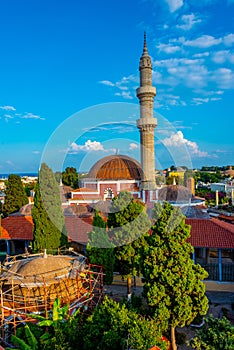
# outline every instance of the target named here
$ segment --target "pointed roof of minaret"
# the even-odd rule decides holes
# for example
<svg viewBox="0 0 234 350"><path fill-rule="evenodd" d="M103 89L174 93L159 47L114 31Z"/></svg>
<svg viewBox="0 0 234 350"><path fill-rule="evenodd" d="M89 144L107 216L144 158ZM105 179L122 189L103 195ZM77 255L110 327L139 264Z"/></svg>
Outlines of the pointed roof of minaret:
<svg viewBox="0 0 234 350"><path fill-rule="evenodd" d="M146 38L146 33L144 30L144 44L143 51L143 55L146 54L148 55L147 43Z"/></svg>
<svg viewBox="0 0 234 350"><path fill-rule="evenodd" d="M147 45L146 36L146 32L144 32L144 40L143 51L142 55L140 59L140 71L141 69L142 68L152 68L152 65L150 56L148 52Z"/></svg>

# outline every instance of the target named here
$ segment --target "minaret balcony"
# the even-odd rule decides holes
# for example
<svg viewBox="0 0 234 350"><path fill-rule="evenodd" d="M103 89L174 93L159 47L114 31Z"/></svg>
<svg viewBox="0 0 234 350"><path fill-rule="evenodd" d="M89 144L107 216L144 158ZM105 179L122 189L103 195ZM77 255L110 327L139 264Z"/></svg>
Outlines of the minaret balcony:
<svg viewBox="0 0 234 350"><path fill-rule="evenodd" d="M145 117L137 119L136 124L137 124L137 128L141 129L145 129L147 127L151 128L155 128L157 125L157 119L152 117Z"/></svg>
<svg viewBox="0 0 234 350"><path fill-rule="evenodd" d="M149 96L151 95L152 97L156 96L156 88L152 86L148 85L149 86L142 86L136 89L136 93L138 98L140 99L142 95L143 96L147 95Z"/></svg>

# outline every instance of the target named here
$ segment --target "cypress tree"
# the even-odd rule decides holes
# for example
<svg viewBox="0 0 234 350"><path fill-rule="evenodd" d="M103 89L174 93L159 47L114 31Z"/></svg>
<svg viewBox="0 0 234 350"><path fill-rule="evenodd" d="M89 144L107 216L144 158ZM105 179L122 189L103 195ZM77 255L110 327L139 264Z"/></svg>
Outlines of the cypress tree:
<svg viewBox="0 0 234 350"><path fill-rule="evenodd" d="M37 252L43 249L56 249L65 245L67 245L67 237L64 218L62 210L62 205L60 195L59 187L55 179L55 177L51 169L43 162L40 169L38 179L38 183L35 190L34 205L32 210L32 214L34 225L34 235L33 248L35 252Z"/></svg>
<svg viewBox="0 0 234 350"><path fill-rule="evenodd" d="M14 174L10 174L12 175L9 175L8 180L6 183L6 190L5 195L6 193L4 204L4 215L8 215L12 213L16 212L23 206L27 204L28 204L28 199L21 180L20 176Z"/></svg>
<svg viewBox="0 0 234 350"><path fill-rule="evenodd" d="M171 333L172 350L176 349L175 330L176 326L183 327L190 324L197 315L205 315L208 309L208 300L205 294L205 287L202 280L207 278L208 274L199 264L195 264L191 258L193 248L190 243L186 242L190 235L190 226L185 224L185 218L182 214L179 208L173 207L166 201L162 207L160 203L155 204L153 216L155 222L152 228L152 234L146 238L147 245L144 246L142 253L142 270L145 281L143 291L155 320L161 327L163 333L169 326Z"/></svg>

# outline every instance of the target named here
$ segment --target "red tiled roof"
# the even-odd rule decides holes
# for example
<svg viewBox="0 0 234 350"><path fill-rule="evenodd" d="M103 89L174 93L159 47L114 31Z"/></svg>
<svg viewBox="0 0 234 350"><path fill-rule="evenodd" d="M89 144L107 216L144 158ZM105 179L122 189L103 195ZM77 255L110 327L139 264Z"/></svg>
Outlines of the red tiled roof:
<svg viewBox="0 0 234 350"><path fill-rule="evenodd" d="M2 231L0 235L0 239L13 240L33 240L33 221L31 216L17 215L13 216L9 216L1 220Z"/></svg>
<svg viewBox="0 0 234 350"><path fill-rule="evenodd" d="M95 189L83 187L84 188L80 188L70 191L73 193L78 193L82 192L80 193L87 192L91 192L95 193L94 192L98 193L99 192Z"/></svg>
<svg viewBox="0 0 234 350"><path fill-rule="evenodd" d="M213 218L211 219L186 219L187 224L191 225L191 235L188 241L195 247L201 247L227 249L234 249L234 225Z"/></svg>
<svg viewBox="0 0 234 350"><path fill-rule="evenodd" d="M74 197L68 200L71 202L74 200L83 200L83 201L87 200L91 201L89 200L101 200L101 195L97 194L93 194L85 193L87 194L82 193L84 194L75 194L72 196Z"/></svg>
<svg viewBox="0 0 234 350"><path fill-rule="evenodd" d="M14 216L9 216L1 220L2 230L0 235L0 239L13 240L33 240L33 221L31 216L16 215ZM65 217L65 221L68 234L69 241L73 241L81 243L88 243L88 237L87 233L92 230L92 217L81 218L76 216L71 216L69 217Z"/></svg>
<svg viewBox="0 0 234 350"><path fill-rule="evenodd" d="M88 217L82 218L75 216L67 216L69 217L65 217L65 222L68 235L68 240L71 241L81 243L85 243L85 245L88 241L88 237L87 233L91 231L92 231L92 216Z"/></svg>

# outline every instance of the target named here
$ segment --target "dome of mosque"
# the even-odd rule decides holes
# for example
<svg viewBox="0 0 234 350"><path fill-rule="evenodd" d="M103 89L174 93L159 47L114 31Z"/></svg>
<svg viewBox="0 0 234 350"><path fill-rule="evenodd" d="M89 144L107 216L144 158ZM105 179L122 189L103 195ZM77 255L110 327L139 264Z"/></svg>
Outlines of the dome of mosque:
<svg viewBox="0 0 234 350"><path fill-rule="evenodd" d="M44 279L43 278L52 280L59 277L59 276L67 274L73 268L74 258L67 256L56 256L44 254L43 256L28 256L28 259L16 261L8 271L5 275L5 279L10 279L13 273L16 281L18 278L18 283L22 282L22 277L24 282L25 283L36 281Z"/></svg>
<svg viewBox="0 0 234 350"><path fill-rule="evenodd" d="M112 155L103 158L96 162L91 169L88 175L89 178L95 178L101 180L133 180L131 179L137 180L141 180L141 172L142 174L140 163L134 159L130 157L122 155Z"/></svg>
<svg viewBox="0 0 234 350"><path fill-rule="evenodd" d="M177 202L189 202L191 199L192 201L193 196L190 190L187 188L183 186L179 185L169 185L163 188L158 191L158 198L160 201Z"/></svg>

